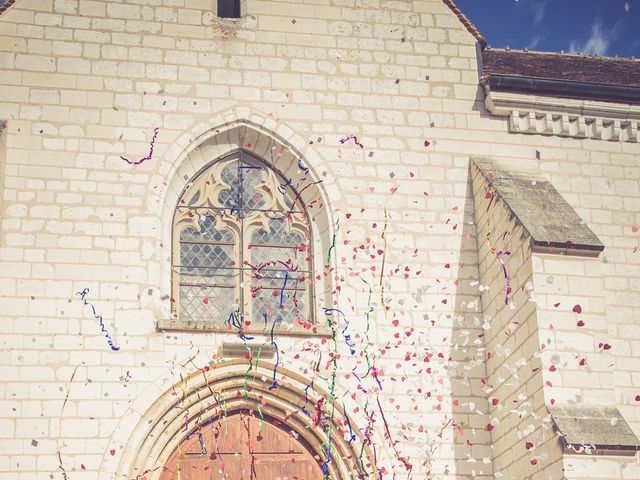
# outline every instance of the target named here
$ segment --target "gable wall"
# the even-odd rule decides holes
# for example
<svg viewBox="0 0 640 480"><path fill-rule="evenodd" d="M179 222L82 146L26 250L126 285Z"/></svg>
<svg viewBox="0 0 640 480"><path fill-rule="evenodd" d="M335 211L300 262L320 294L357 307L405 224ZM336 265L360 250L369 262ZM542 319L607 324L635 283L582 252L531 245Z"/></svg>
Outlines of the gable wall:
<svg viewBox="0 0 640 480"><path fill-rule="evenodd" d="M640 368L634 358L640 345L629 327L640 318L640 252L633 252L640 239L629 227L640 223L637 144L508 134L506 121L486 114L478 88L474 39L441 1L320 0L269 2L247 0L248 15L238 23L217 20L210 0L138 0L125 3L82 0L21 0L0 18L0 119L8 121L0 248L3 380L3 434L10 439L2 453L3 479L59 474L58 449L66 471L97 479L112 450L123 451L127 439L113 436L139 396L170 375L172 365L188 374L195 368L184 362L197 352L199 362L211 361L224 337L214 334L155 331L170 286L160 275L170 241L161 229L165 183L193 138L224 123L246 119L267 127L299 151L324 181L340 228L336 234L337 306L349 314L351 326L363 339L370 295L357 273L373 287L369 352L377 354L382 389L379 395L399 453L388 447L381 419L374 425L379 467L388 473L405 471L399 456L409 457L416 479L430 471L437 478L493 478L484 358L477 247L469 173L469 156L498 157L542 170L606 245L603 268L608 330L616 360L616 398L630 422L640 421L634 398ZM342 341L338 391L357 394L343 398L349 410L364 431L363 405L375 406L375 381L364 380L365 395L348 374L357 365ZM306 339L281 337L283 367L306 374L317 358L308 352L295 359ZM74 293L89 287L96 308L121 351L111 351L88 309ZM379 280L385 208L388 214L386 272L398 271L384 281L386 316L381 305ZM153 159L132 168L118 157L144 157L155 127L160 129ZM352 133L365 148L338 143ZM363 243L372 256L352 252ZM329 346L318 343L326 361ZM528 464L528 474L545 468ZM67 390L70 398L60 414Z"/></svg>

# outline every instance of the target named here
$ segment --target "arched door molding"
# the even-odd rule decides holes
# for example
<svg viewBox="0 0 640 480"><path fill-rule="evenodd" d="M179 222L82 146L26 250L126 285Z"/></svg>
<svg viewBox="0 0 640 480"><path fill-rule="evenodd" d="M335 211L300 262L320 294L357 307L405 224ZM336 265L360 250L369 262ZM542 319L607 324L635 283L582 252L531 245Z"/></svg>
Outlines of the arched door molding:
<svg viewBox="0 0 640 480"><path fill-rule="evenodd" d="M122 450L117 452L120 461L116 463L110 451L105 453L100 478L158 480L165 463L182 442L201 425L208 423L214 418L240 410L257 410L257 404L261 405L262 414L282 422L289 430L293 430L305 444L313 447L312 454L324 459L325 446L328 440L327 434L320 427L315 426L311 417L302 412L305 396L306 379L295 372L278 367L279 376L283 373L287 380L278 384L278 389L270 390L274 364L261 360L255 363L247 377L248 362L244 359L234 359L215 364L208 369L197 370L180 382L165 390L141 416L130 415L121 422L113 437L129 438L124 443ZM351 443L341 432L345 429L339 425L344 417L342 407L336 403L331 438L331 461L328 465L330 479L338 480L370 477L372 458L369 448L365 448L362 457L360 451L363 440L359 431L353 433L359 438ZM309 410L321 398L328 398L328 393L317 387L306 391ZM136 427L131 428L131 422L137 417ZM364 468L359 464L359 458L363 458Z"/></svg>

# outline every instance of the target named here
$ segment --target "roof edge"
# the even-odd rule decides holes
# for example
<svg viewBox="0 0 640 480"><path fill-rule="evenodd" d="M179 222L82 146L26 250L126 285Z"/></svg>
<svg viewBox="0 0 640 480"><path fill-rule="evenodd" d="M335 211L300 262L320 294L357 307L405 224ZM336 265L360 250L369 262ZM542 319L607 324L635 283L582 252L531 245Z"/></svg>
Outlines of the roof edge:
<svg viewBox="0 0 640 480"><path fill-rule="evenodd" d="M444 4L447 5L458 18L469 33L471 33L476 40L480 45L483 50L487 45L487 40L477 28L452 0L443 0Z"/></svg>
<svg viewBox="0 0 640 480"><path fill-rule="evenodd" d="M523 76L499 74L489 74L481 80L481 84L492 90L505 92L539 94L537 95L584 99L630 104L640 104L640 87L630 85L610 84L604 84L592 82L553 79L540 77Z"/></svg>
<svg viewBox="0 0 640 480"><path fill-rule="evenodd" d="M632 57L613 56L607 55L593 55L580 52L550 51L534 50L526 49L528 48L521 49L509 47L499 47L489 46L487 51L499 52L497 53L520 54L545 55L560 57L574 57L586 59L604 60L621 61L640 62L640 58Z"/></svg>

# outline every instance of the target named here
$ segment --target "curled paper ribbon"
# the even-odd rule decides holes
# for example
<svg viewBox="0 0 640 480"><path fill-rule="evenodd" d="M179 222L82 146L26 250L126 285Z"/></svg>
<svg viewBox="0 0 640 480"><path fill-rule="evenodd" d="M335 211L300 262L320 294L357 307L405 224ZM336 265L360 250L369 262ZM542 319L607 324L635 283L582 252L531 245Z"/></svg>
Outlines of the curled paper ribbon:
<svg viewBox="0 0 640 480"><path fill-rule="evenodd" d="M302 410L302 412L308 415L312 415L310 410L306 408L308 404L309 400L308 393L309 388L313 388L313 380L308 384L307 384L304 391L305 391L305 403L301 410Z"/></svg>
<svg viewBox="0 0 640 480"><path fill-rule="evenodd" d="M351 335L347 333L350 324L345 314L340 310L336 308L323 308L325 315L332 315L335 311L342 317L345 323L345 327L342 330L342 335L344 338L346 344L349 348L352 355L356 353L355 344L351 339Z"/></svg>
<svg viewBox="0 0 640 480"><path fill-rule="evenodd" d="M280 302L279 307L282 308L283 306L283 300L284 291L288 281L288 277L289 270L287 269L284 271L285 275L283 283L283 284L280 290Z"/></svg>
<svg viewBox="0 0 640 480"><path fill-rule="evenodd" d="M349 136L339 140L340 144L344 144L350 140L353 140L356 145L362 149L364 149L364 148L363 144L359 142L357 136L356 136L352 134Z"/></svg>
<svg viewBox="0 0 640 480"><path fill-rule="evenodd" d="M302 163L302 159L299 158L298 161L298 167L305 175L309 173L310 171L311 170Z"/></svg>
<svg viewBox="0 0 640 480"><path fill-rule="evenodd" d="M506 290L505 291L505 305L509 305L509 299L512 292L511 283L511 279L507 271L505 263L503 259L503 255L509 255L512 253L509 251L505 251L492 249L501 264L505 281Z"/></svg>
<svg viewBox="0 0 640 480"><path fill-rule="evenodd" d="M343 410L346 422L349 429L349 432L350 438L348 442L350 444L351 442L356 440L356 437L352 428L352 426L348 416L346 412L347 412L346 407L343 400L342 405L343 403Z"/></svg>
<svg viewBox="0 0 640 480"><path fill-rule="evenodd" d="M270 390L276 389L278 386L276 379L277 369L280 359L278 347L274 339L274 330L276 322L275 318L271 328L270 337L270 344L274 347L276 358L274 365L273 372L272 384L267 388Z"/></svg>
<svg viewBox="0 0 640 480"><path fill-rule="evenodd" d="M120 155L120 158L126 162L131 165L139 165L146 161L151 159L153 155L154 146L158 134L159 128L154 128L154 133L152 139L150 143L150 147L148 155L136 161L132 161L125 157Z"/></svg>
<svg viewBox="0 0 640 480"><path fill-rule="evenodd" d="M79 295L83 301L85 305L90 305L92 309L92 312L95 318L99 320L101 331L105 333L105 337L109 346L111 350L116 351L120 349L120 347L115 345L109 333L106 329L103 321L103 317L97 314L94 305L88 302L85 297L89 294L89 288L86 288L81 291L75 293Z"/></svg>
<svg viewBox="0 0 640 480"><path fill-rule="evenodd" d="M406 470L410 473L413 468L412 464L404 457L400 455L396 447L396 443L392 439L388 423L386 419L378 396L376 396L376 400L383 422L385 432L385 436L388 440L390 445L398 460L402 463Z"/></svg>
<svg viewBox="0 0 640 480"><path fill-rule="evenodd" d="M245 207L243 198L244 186L244 170L261 170L264 168L261 166L243 164L239 162L237 168L237 177L239 185L239 188L236 188L235 203L230 209L230 214L233 215L234 211L236 215L240 215Z"/></svg>
<svg viewBox="0 0 640 480"><path fill-rule="evenodd" d="M331 456L333 440L333 423L335 411L335 393L337 370L337 364L338 348L335 325L332 319L332 311L337 309L325 309L325 313L328 325L330 328L332 333L333 353L331 361L332 363L332 373L331 382L329 386L329 402L331 406L331 413L329 417L329 423L327 435L328 437L328 441L324 442L326 446L326 459L322 466L322 471L325 479L329 479L329 465L332 461Z"/></svg>
<svg viewBox="0 0 640 480"><path fill-rule="evenodd" d="M328 250L327 257L327 266L330 266L331 262L331 256L332 252L335 248L336 237L339 230L340 230L339 219L336 219L335 229L332 238L332 242Z"/></svg>

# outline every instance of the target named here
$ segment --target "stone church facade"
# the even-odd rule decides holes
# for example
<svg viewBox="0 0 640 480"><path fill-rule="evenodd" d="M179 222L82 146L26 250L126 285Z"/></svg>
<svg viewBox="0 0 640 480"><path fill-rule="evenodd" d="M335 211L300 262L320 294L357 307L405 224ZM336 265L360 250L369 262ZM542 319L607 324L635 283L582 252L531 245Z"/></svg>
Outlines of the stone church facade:
<svg viewBox="0 0 640 480"><path fill-rule="evenodd" d="M637 60L494 50L451 0L239 0L5 0L0 6L0 448L0 473L4 479L401 479L639 479L640 389L640 202L640 65Z"/></svg>

